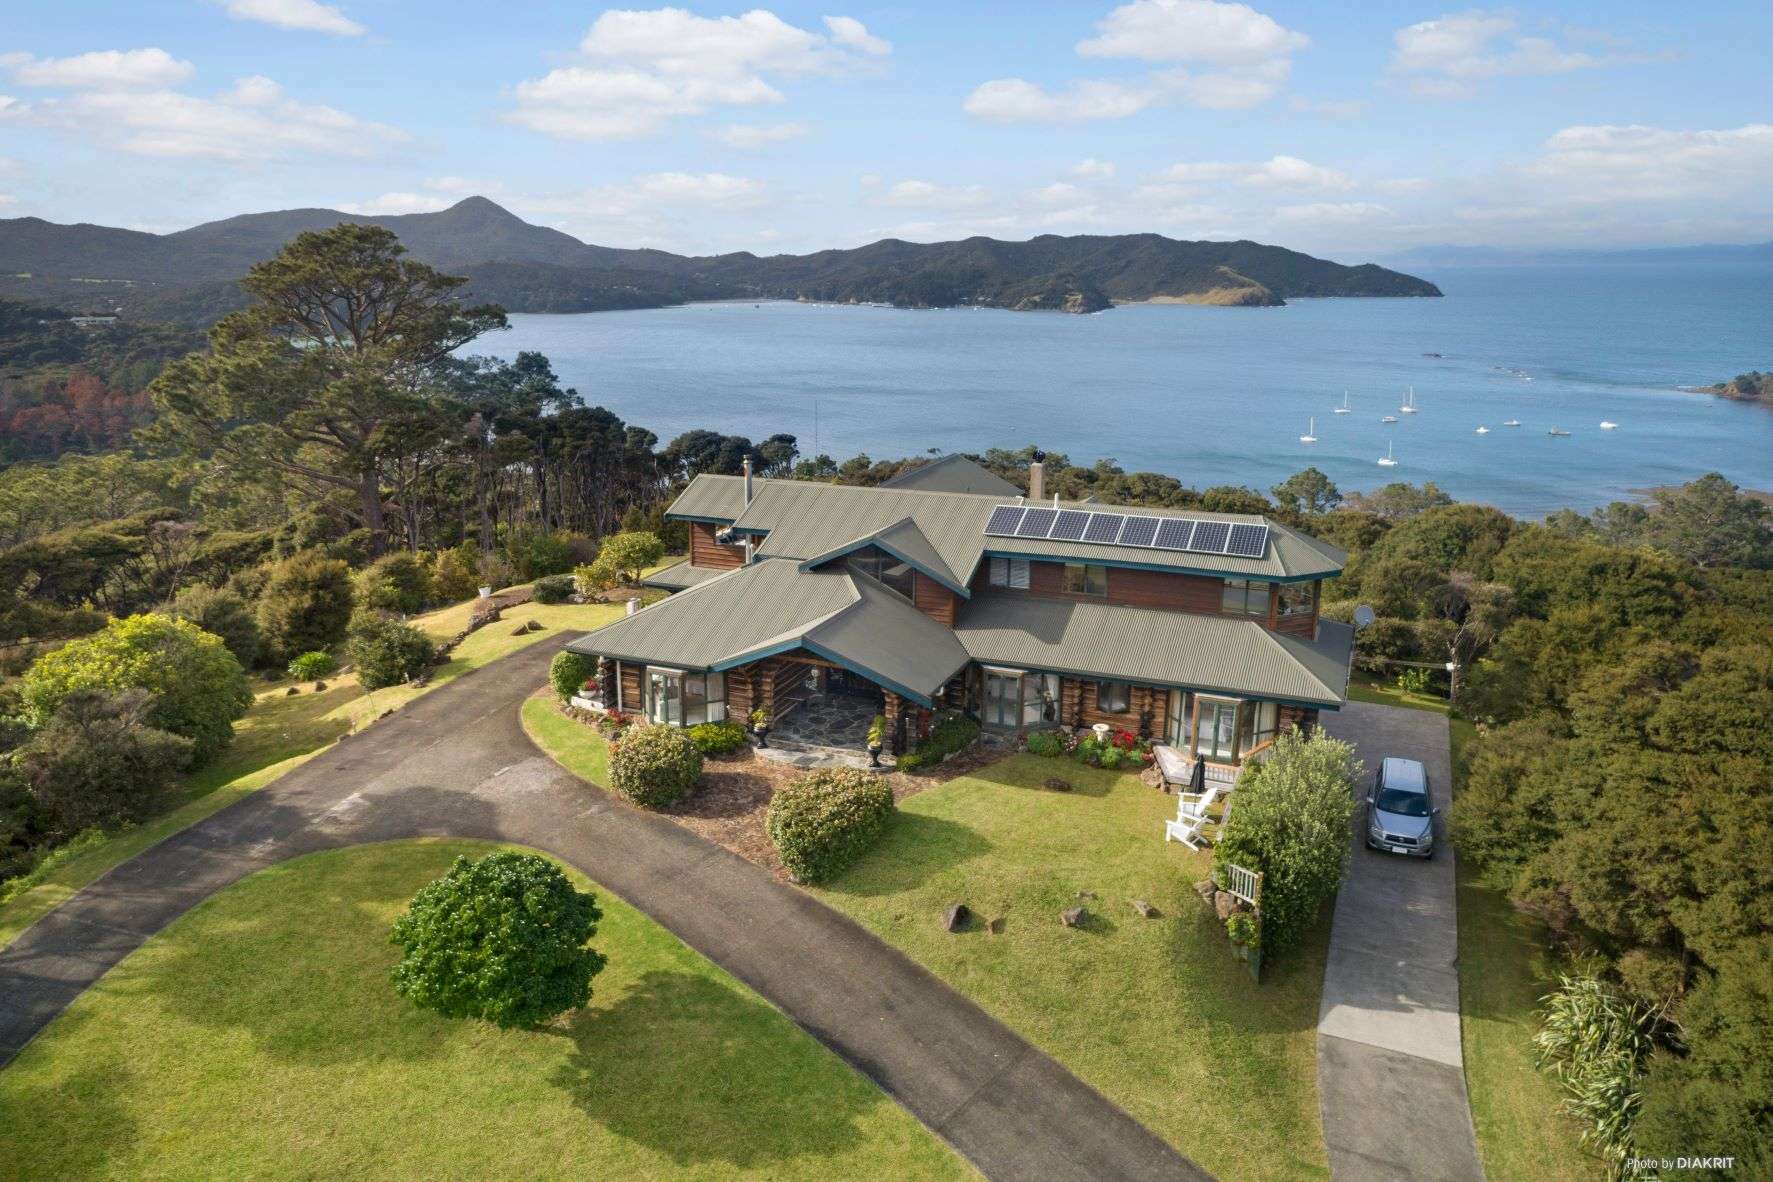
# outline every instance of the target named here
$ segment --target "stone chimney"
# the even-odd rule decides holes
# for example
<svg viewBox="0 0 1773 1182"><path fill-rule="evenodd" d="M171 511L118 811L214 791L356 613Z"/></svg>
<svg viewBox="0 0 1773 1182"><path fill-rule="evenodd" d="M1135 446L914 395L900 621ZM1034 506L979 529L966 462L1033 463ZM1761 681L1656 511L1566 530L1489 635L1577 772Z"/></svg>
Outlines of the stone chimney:
<svg viewBox="0 0 1773 1182"><path fill-rule="evenodd" d="M1029 487L1028 498L1031 503L1037 503L1044 499L1044 463L1045 453L1037 450L1033 452L1029 470Z"/></svg>
<svg viewBox="0 0 1773 1182"><path fill-rule="evenodd" d="M744 504L747 508L753 499L753 468L751 458L747 455L743 460L742 468L744 483Z"/></svg>

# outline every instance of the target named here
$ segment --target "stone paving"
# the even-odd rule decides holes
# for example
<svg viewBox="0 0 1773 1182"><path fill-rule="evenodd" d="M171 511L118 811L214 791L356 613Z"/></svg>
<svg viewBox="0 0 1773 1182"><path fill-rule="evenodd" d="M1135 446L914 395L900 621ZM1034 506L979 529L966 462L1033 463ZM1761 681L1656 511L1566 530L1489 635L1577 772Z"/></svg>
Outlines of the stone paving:
<svg viewBox="0 0 1773 1182"><path fill-rule="evenodd" d="M877 699L855 695L827 693L811 697L789 713L771 733L772 745L778 740L802 745L865 751L867 732L872 719L881 713L881 705Z"/></svg>

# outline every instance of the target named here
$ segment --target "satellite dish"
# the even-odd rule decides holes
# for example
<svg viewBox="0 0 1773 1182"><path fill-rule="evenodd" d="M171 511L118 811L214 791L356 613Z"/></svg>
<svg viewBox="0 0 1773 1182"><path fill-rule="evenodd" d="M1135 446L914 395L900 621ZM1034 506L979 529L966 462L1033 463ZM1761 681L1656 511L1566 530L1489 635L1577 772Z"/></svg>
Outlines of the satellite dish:
<svg viewBox="0 0 1773 1182"><path fill-rule="evenodd" d="M1365 604L1357 606L1353 614L1353 621L1357 630L1370 626L1376 620L1376 614L1373 608Z"/></svg>

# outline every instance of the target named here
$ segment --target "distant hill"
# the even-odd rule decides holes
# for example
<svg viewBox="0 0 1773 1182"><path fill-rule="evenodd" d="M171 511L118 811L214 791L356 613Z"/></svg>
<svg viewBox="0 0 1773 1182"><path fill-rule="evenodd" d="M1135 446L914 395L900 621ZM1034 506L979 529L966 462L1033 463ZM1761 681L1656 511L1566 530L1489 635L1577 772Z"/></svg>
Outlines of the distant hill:
<svg viewBox="0 0 1773 1182"><path fill-rule="evenodd" d="M1090 312L1121 302L1156 300L1249 305L1276 305L1289 298L1324 296L1439 296L1433 283L1371 264L1348 266L1255 242L1189 242L1154 235L1039 237L1020 243L981 238L925 245L890 238L856 249L762 257L746 252L706 257L590 245L557 230L527 223L488 199L473 196L437 213L371 216L313 208L244 215L163 235L83 224L62 225L35 218L0 220L0 295L84 306L104 305L198 324L244 302L234 281L301 232L348 221L381 225L395 232L416 258L471 279L469 294L520 311L570 312L660 306L714 298L785 298L932 307L967 305Z"/></svg>

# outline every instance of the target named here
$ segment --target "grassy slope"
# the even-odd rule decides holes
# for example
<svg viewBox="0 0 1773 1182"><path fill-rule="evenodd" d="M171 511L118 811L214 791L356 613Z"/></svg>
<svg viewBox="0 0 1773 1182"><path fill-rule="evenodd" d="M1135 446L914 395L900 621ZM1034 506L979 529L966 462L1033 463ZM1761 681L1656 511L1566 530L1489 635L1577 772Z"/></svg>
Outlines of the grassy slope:
<svg viewBox="0 0 1773 1182"><path fill-rule="evenodd" d="M1207 874L1211 856L1162 842L1162 820L1174 813L1175 799L1144 786L1136 777L1019 755L905 800L879 847L817 897L860 921L992 1012L1214 1173L1227 1178L1293 1178L1326 1174L1315 1080L1315 1031L1325 948L1323 938L1270 969L1259 988L1233 956L1219 925L1194 896L1191 884ZM1003 933L943 931L944 912L960 901L985 920L1004 917ZM1096 917L1084 931L1061 927L1059 912L1078 903L1080 890L1095 893L1082 901ZM1058 773L1075 784L1070 794L1042 790L1043 781ZM1162 917L1142 920L1129 905L1135 897L1156 905Z"/></svg>
<svg viewBox="0 0 1773 1182"><path fill-rule="evenodd" d="M591 630L621 617L622 605L523 605L506 610L502 620L473 633L457 647L424 690L403 686L365 693L351 675L328 680L328 690L315 694L307 683L298 695L288 696L288 680L259 691L253 707L236 725L235 740L217 759L187 780L184 805L151 822L122 833L54 867L39 882L0 905L0 948L70 895L130 857L264 785L345 734L362 728L380 715L493 660L564 632ZM466 627L473 600L415 618L414 624L441 642ZM545 630L516 637L514 628L532 619Z"/></svg>
<svg viewBox="0 0 1773 1182"><path fill-rule="evenodd" d="M605 916L593 944L610 958L588 1007L540 1031L502 1031L487 1024L442 1019L407 1005L390 988L388 926L420 886L440 874L457 854L479 855L496 847L464 842L406 842L326 852L274 867L208 900L139 950L79 999L0 1076L0 1129L6 1130L0 1177L172 1178L197 1176L438 1178L447 1177L966 1177L967 1167L899 1107L754 994L622 901L595 887Z"/></svg>
<svg viewBox="0 0 1773 1182"><path fill-rule="evenodd" d="M1474 870L1462 860L1458 867L1459 964L1463 1054L1472 1114L1486 1171L1491 1178L1587 1179L1605 1176L1599 1161L1583 1153L1578 1143L1579 1127L1560 1112L1561 1092L1534 1065L1530 1039L1537 1025L1534 1013L1551 984L1540 972L1540 954L1545 945L1541 926L1515 910L1502 892L1481 885ZM1449 713L1456 784L1462 778L1467 747L1477 734L1472 722L1452 713L1446 700L1430 695L1405 694L1389 683L1365 680L1350 687L1351 699Z"/></svg>

